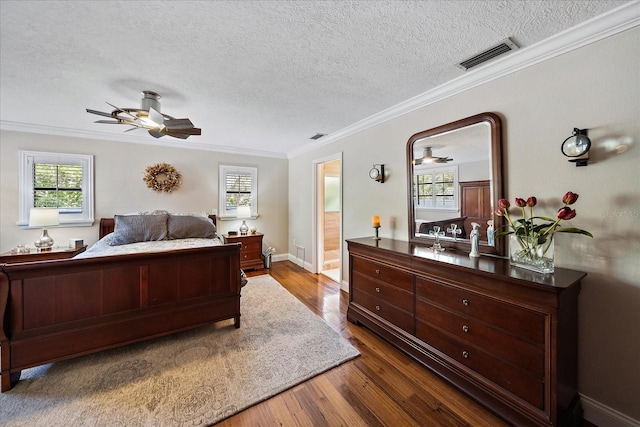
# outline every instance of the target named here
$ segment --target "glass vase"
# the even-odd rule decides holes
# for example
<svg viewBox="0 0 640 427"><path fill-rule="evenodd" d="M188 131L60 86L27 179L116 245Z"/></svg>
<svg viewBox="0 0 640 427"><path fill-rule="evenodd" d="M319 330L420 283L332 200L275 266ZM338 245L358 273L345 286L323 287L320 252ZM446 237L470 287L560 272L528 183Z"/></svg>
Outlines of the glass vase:
<svg viewBox="0 0 640 427"><path fill-rule="evenodd" d="M510 256L511 264L521 268L527 269L542 273L554 273L554 244L553 237L541 244L539 243L537 237L521 236L517 236L511 233L510 238Z"/></svg>

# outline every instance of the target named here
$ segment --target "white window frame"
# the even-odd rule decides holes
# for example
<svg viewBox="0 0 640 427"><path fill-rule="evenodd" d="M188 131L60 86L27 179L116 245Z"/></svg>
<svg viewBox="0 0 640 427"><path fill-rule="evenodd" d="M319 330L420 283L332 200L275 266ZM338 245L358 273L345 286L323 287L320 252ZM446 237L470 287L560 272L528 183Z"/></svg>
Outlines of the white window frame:
<svg viewBox="0 0 640 427"><path fill-rule="evenodd" d="M235 211L227 211L226 206L226 178L228 174L233 174L241 173L250 175L252 180L251 197L252 202L251 209L251 217L255 219L258 217L258 193L257 189L258 171L257 167L236 166L228 165L219 165L219 213L218 217L221 219L235 219L236 215Z"/></svg>
<svg viewBox="0 0 640 427"><path fill-rule="evenodd" d="M91 226L94 222L94 214L93 155L88 155L44 152L20 150L19 173L19 215L17 225L21 227L28 227L30 210L34 205L34 163L67 164L78 165L82 167L83 173L82 196L82 211L78 213L60 213L60 226Z"/></svg>
<svg viewBox="0 0 640 427"><path fill-rule="evenodd" d="M423 167L421 168L417 166L415 168L416 175L422 175L426 173L435 174L442 172L447 172L452 171L454 176L454 182L453 187L454 191L453 196L452 206L444 206L428 205L424 204L418 205L415 199L417 199L417 194L414 194L414 203L417 209L428 211L459 211L460 209L459 195L458 166L456 165L450 165L452 166L435 167ZM417 177L414 177L414 182L418 183Z"/></svg>

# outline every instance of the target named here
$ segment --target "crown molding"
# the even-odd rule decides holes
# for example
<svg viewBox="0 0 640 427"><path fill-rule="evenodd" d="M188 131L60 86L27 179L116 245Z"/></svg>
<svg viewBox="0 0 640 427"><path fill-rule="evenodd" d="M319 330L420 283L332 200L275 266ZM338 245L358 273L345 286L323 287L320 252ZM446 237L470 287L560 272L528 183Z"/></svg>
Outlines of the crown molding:
<svg viewBox="0 0 640 427"><path fill-rule="evenodd" d="M115 134L69 128L56 127L25 123L8 121L0 121L0 130L7 131L12 131L68 137L120 142L148 145L207 151L220 152L245 156L250 156L280 158L286 159L287 157L285 153L267 151L251 149L243 149L235 147L217 145L198 142L188 142L172 138L152 139L145 135L145 137L139 136Z"/></svg>
<svg viewBox="0 0 640 427"><path fill-rule="evenodd" d="M288 153L288 159L293 158L395 118L505 76L603 39L640 25L640 0L634 0L621 6L566 30L528 47L521 48L502 58L498 58L491 62L469 71L463 75L435 88L380 112L324 137L317 143L308 144Z"/></svg>

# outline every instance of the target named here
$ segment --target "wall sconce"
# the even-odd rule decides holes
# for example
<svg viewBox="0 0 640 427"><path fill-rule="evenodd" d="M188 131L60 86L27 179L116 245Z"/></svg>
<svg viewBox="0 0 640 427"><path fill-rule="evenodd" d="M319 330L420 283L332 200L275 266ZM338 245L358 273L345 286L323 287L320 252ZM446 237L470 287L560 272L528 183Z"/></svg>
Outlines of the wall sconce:
<svg viewBox="0 0 640 427"><path fill-rule="evenodd" d="M378 182L383 183L385 182L385 177L384 164L374 164L372 169L369 172L369 177L374 180Z"/></svg>
<svg viewBox="0 0 640 427"><path fill-rule="evenodd" d="M587 135L587 129L582 129L574 128L574 133L562 143L561 150L564 155L570 158L569 162L575 162L577 167L580 166L587 166L589 157L588 152L591 146L591 142Z"/></svg>

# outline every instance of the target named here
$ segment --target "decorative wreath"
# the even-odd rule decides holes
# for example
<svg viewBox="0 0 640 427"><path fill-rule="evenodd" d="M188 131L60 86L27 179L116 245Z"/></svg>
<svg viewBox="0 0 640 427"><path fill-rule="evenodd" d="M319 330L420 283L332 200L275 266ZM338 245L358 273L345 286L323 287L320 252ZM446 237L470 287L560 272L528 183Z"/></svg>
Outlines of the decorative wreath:
<svg viewBox="0 0 640 427"><path fill-rule="evenodd" d="M176 189L180 186L182 176L174 167L166 163L158 163L152 166L148 166L145 170L145 175L143 179L148 187L158 192L165 192L169 193Z"/></svg>

